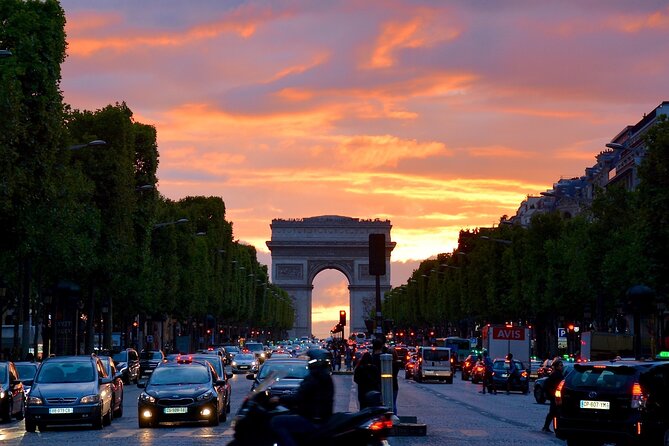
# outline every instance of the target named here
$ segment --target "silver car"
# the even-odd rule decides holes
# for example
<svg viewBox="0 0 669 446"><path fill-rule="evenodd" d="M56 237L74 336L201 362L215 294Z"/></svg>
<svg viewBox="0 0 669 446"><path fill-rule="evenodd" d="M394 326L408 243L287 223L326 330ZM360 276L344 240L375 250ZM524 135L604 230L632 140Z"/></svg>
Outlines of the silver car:
<svg viewBox="0 0 669 446"><path fill-rule="evenodd" d="M250 354L244 353L238 353L234 358L231 364L231 368L233 373L239 373L250 372L254 373L258 371L259 362L255 355L251 353Z"/></svg>

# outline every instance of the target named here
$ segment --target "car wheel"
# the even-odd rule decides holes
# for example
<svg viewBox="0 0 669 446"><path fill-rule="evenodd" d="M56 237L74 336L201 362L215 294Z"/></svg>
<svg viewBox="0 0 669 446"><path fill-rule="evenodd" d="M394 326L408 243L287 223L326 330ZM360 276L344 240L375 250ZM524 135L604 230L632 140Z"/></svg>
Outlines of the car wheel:
<svg viewBox="0 0 669 446"><path fill-rule="evenodd" d="M468 376L463 372L461 374L461 380L466 380L464 381L468 380Z"/></svg>
<svg viewBox="0 0 669 446"><path fill-rule="evenodd" d="M92 423L92 428L96 430L100 430L103 428L104 422L104 415L102 412L102 408L101 406L99 415Z"/></svg>
<svg viewBox="0 0 669 446"><path fill-rule="evenodd" d="M121 418L123 415L123 399L122 397L118 408L118 409L114 411L114 418Z"/></svg>
<svg viewBox="0 0 669 446"><path fill-rule="evenodd" d="M211 418L208 424L210 426L214 427L219 425L220 423L218 414L215 412L214 416Z"/></svg>
<svg viewBox="0 0 669 446"><path fill-rule="evenodd" d="M105 426L111 425L112 421L113 421L114 411L114 401L112 400L110 404L110 407L106 415L103 419L103 422Z"/></svg>
<svg viewBox="0 0 669 446"><path fill-rule="evenodd" d="M453 384L453 378L452 376L447 378L446 379L446 384Z"/></svg>
<svg viewBox="0 0 669 446"><path fill-rule="evenodd" d="M35 422L33 421L26 420L25 423L25 428L26 432L30 432L34 433L35 432L37 427Z"/></svg>
<svg viewBox="0 0 669 446"><path fill-rule="evenodd" d="M10 422L13 410L13 404L12 400L9 400L7 407L7 411L1 415L2 421L5 422Z"/></svg>
<svg viewBox="0 0 669 446"><path fill-rule="evenodd" d="M227 418L227 411L225 407L224 407L219 417L219 421L222 422L226 422Z"/></svg>
<svg viewBox="0 0 669 446"><path fill-rule="evenodd" d="M542 388L539 386L535 386L534 389L534 395L535 399L538 404L544 404L546 400L546 398L544 395Z"/></svg>
<svg viewBox="0 0 669 446"><path fill-rule="evenodd" d="M230 413L231 411L231 405L229 399L226 405L226 413Z"/></svg>
<svg viewBox="0 0 669 446"><path fill-rule="evenodd" d="M23 401L21 410L15 415L16 420L20 421L24 419L25 415L25 401L24 403Z"/></svg>

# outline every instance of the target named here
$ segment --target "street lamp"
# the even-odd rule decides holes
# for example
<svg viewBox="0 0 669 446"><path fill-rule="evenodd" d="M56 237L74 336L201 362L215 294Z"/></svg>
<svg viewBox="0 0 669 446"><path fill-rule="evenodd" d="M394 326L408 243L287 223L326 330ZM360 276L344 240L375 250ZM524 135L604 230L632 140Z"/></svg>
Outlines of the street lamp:
<svg viewBox="0 0 669 446"><path fill-rule="evenodd" d="M177 225L187 223L189 220L185 218L181 218L175 221L167 222L166 222L154 224L153 229L157 229L172 225Z"/></svg>
<svg viewBox="0 0 669 446"><path fill-rule="evenodd" d="M145 185L138 186L134 189L139 192L153 190L155 189L155 185L151 184L143 184Z"/></svg>
<svg viewBox="0 0 669 446"><path fill-rule="evenodd" d="M89 142L84 144L79 144L70 146L66 149L74 151L89 147L97 147L106 146L107 142L103 140L93 140Z"/></svg>
<svg viewBox="0 0 669 446"><path fill-rule="evenodd" d="M0 50L0 58L4 58L12 56L12 52L8 50Z"/></svg>

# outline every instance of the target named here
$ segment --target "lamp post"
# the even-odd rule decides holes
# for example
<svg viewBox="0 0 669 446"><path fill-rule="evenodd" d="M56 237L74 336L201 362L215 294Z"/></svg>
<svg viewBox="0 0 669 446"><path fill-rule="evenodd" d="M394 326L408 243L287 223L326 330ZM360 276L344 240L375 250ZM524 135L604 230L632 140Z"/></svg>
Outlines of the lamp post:
<svg viewBox="0 0 669 446"><path fill-rule="evenodd" d="M187 223L189 220L186 218L181 218L177 220L169 222L165 222L154 224L153 228L154 230L162 228L167 226L183 224Z"/></svg>
<svg viewBox="0 0 669 446"><path fill-rule="evenodd" d="M99 147L106 146L107 142L103 140L92 140L87 143L74 145L68 147L67 150L74 151L89 147Z"/></svg>

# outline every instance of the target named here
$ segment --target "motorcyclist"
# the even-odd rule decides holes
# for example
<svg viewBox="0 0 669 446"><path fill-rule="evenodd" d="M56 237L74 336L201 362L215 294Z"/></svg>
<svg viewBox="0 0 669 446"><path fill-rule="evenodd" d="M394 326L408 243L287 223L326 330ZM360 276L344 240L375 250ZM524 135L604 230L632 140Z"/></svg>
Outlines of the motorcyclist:
<svg viewBox="0 0 669 446"><path fill-rule="evenodd" d="M330 364L326 351L318 349L311 349L307 351L309 373L302 381L296 393L272 398L272 402L283 404L294 409L296 413L287 415L278 415L271 420L270 426L277 436L280 446L292 446L296 445L294 434L308 434L314 432L329 419L333 412L334 396L334 384L330 372Z"/></svg>

